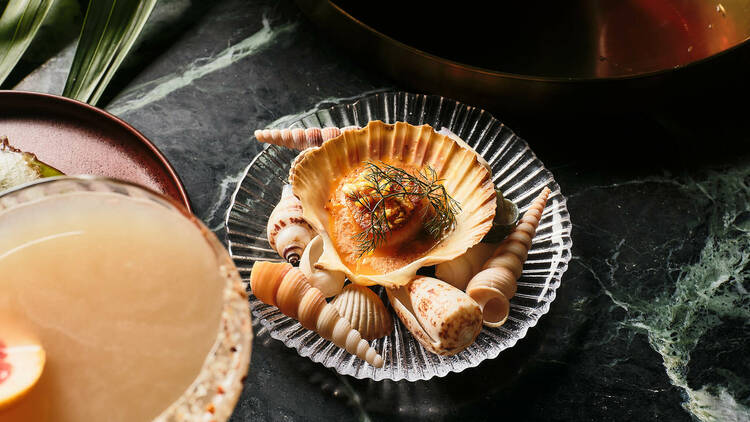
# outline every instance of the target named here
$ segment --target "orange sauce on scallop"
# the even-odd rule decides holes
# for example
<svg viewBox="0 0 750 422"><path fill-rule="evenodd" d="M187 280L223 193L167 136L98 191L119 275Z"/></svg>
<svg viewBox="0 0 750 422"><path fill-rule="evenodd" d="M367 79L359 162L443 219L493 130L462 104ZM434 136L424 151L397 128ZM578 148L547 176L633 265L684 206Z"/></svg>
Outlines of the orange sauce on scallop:
<svg viewBox="0 0 750 422"><path fill-rule="evenodd" d="M341 177L332 184L326 209L330 215L328 231L335 247L344 264L355 273L367 275L382 274L398 269L422 257L439 242L424 229L424 224L433 212L427 199L408 195L406 199L414 206L403 223L388 233L385 242L373 250L360 256L359 244L354 237L369 225L366 216L370 214L356 207L355 202L346 195L344 187L357 181L362 174L368 170L364 163ZM414 175L419 169L397 162L386 163L405 170Z"/></svg>

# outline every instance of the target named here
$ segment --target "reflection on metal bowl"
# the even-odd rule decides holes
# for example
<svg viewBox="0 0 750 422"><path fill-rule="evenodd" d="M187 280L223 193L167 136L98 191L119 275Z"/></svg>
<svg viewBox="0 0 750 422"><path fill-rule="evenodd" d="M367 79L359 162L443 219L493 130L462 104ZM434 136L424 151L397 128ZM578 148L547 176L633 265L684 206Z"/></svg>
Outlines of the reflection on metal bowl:
<svg viewBox="0 0 750 422"><path fill-rule="evenodd" d="M648 0L582 0L575 2L546 2L543 6L522 2L483 2L467 0L438 6L432 2L383 0L376 3L351 0L296 0L302 10L336 41L360 58L378 68L392 78L410 87L462 99L494 108L511 107L536 110L545 106L577 106L588 109L604 100L617 107L657 105L696 89L710 88L710 77L738 71L737 60L747 53L750 35L750 0L722 0L714 2L687 0L652 1Z"/></svg>

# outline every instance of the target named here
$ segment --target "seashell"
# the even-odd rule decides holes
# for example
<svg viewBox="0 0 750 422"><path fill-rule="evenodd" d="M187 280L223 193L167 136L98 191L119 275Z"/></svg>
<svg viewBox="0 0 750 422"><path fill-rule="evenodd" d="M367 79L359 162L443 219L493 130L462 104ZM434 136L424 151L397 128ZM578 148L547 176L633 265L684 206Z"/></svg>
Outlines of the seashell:
<svg viewBox="0 0 750 422"><path fill-rule="evenodd" d="M264 303L278 307L282 313L299 321L303 327L316 332L322 337L333 342L337 346L378 368L382 367L384 362L382 358L369 344L356 329L353 329L348 321L340 316L336 308L327 303L320 290L310 285L302 272L286 263L256 262L252 268L251 277L251 288L256 297Z"/></svg>
<svg viewBox="0 0 750 422"><path fill-rule="evenodd" d="M318 147L324 142L340 135L342 131L360 129L356 126L350 126L340 129L336 127L316 128L309 128L305 129L299 128L277 129L262 129L254 131L254 135L259 142L273 144L286 147L291 149L304 150L311 147Z"/></svg>
<svg viewBox="0 0 750 422"><path fill-rule="evenodd" d="M497 205L496 212L492 227L482 240L484 242L499 243L514 230L519 218L519 211L516 205L511 201L503 197L502 192L498 189L496 189L497 199Z"/></svg>
<svg viewBox="0 0 750 422"><path fill-rule="evenodd" d="M311 147L303 150L295 157L290 166L289 174L288 178L289 184L293 184L292 183L294 176L294 171L298 164L307 153L316 149L318 148L316 147Z"/></svg>
<svg viewBox="0 0 750 422"><path fill-rule="evenodd" d="M387 289L389 299L394 310L406 327L412 334L425 348L434 353L442 355L453 355L460 352L473 343L480 332L482 327L482 315L479 305L470 297L462 291L438 279L427 277L418 277L405 286L395 289Z"/></svg>
<svg viewBox="0 0 750 422"><path fill-rule="evenodd" d="M485 262L492 256L498 245L493 243L486 243L482 242L477 244L470 248L462 255L452 260L438 264L435 269L435 277L452 285L460 290L464 290L470 279L481 270Z"/></svg>
<svg viewBox="0 0 750 422"><path fill-rule="evenodd" d="M305 248L312 238L316 235L314 229L302 218L303 212L302 205L298 198L294 196L290 185L284 185L279 203L276 206L269 217L267 225L267 237L271 247L279 253L279 255L292 264L297 264Z"/></svg>
<svg viewBox="0 0 750 422"><path fill-rule="evenodd" d="M489 171L492 172L491 166L488 162L460 137L445 127L443 127L436 133L447 136L455 141L462 147L469 150L474 151L477 156L478 161Z"/></svg>
<svg viewBox="0 0 750 422"><path fill-rule="evenodd" d="M478 161L476 152L462 147L457 142L447 136L437 134L429 125L415 126L402 122L387 124L380 121L372 121L362 130L347 131L305 154L297 163L290 178L294 192L303 204L304 217L324 240L323 254L316 265L323 269L343 271L351 281L363 285L379 284L389 288L405 285L411 281L419 268L451 260L463 254L470 247L479 242L491 227L496 207L495 193L490 172ZM418 168L429 166L435 171L449 195L460 203L461 211L456 216L456 223L433 248L390 271L370 272L359 271L354 264L346 265L330 233L329 221L331 217L326 206L337 183L352 170L367 162L396 162ZM378 259L369 256L362 259Z"/></svg>
<svg viewBox="0 0 750 422"><path fill-rule="evenodd" d="M323 242L321 236L315 236L308 244L303 253L299 265L300 269L308 279L309 283L320 290L326 298L337 295L342 291L346 278L345 274L341 271L329 270L315 268L315 264L318 260L323 251Z"/></svg>
<svg viewBox="0 0 750 422"><path fill-rule="evenodd" d="M358 330L361 334L363 338L369 341L386 336L393 330L393 322L390 313L378 295L369 288L355 284L350 283L345 287L341 293L337 295L331 303L338 311L340 315L349 321L354 329Z"/></svg>
<svg viewBox="0 0 750 422"><path fill-rule="evenodd" d="M473 277L466 288L466 293L474 299L482 309L484 325L495 327L502 325L508 317L510 306L509 301L516 292L516 280L521 276L523 264L525 261L550 192L549 188L545 187L526 212L515 230L500 244L492 257L486 262L482 270Z"/></svg>

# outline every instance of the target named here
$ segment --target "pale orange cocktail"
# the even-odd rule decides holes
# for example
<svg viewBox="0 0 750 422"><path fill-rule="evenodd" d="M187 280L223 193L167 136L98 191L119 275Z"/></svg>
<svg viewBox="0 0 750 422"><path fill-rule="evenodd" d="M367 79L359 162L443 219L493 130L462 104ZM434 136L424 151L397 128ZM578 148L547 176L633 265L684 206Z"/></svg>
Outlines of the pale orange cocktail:
<svg viewBox="0 0 750 422"><path fill-rule="evenodd" d="M172 420L177 415L215 415L220 419L226 417L235 403L249 358L250 336L249 313L236 269L211 233L169 201L131 185L108 180L82 178L45 182L0 197L0 341L8 347L27 343L41 344L48 358L40 380L27 396L0 414L0 421L148 420L161 416Z"/></svg>

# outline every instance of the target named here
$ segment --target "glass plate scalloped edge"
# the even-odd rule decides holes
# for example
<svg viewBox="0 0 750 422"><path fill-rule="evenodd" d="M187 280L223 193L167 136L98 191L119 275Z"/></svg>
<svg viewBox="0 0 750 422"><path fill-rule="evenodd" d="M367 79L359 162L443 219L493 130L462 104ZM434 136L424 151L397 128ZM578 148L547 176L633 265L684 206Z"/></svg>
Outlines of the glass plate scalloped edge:
<svg viewBox="0 0 750 422"><path fill-rule="evenodd" d="M297 350L299 354L345 375L376 380L424 380L477 366L484 360L495 358L503 350L514 346L549 309L571 257L571 223L566 200L554 178L525 142L486 111L438 96L396 92L382 92L274 122L273 128L295 127L364 126L371 120L382 120L386 122L405 121L415 125L428 124L438 130L445 127L460 136L491 164L493 172L493 181L523 212L545 185L552 191L518 285L518 291L511 301L511 312L506 324L497 328L484 328L473 345L455 356L447 357L435 355L422 348L394 315L394 331L388 336L370 343L385 359L384 368L377 369L342 350L278 311L275 307L264 304L251 295L250 302L251 311L272 337ZM266 223L271 211L280 197L282 184L296 151L267 144L248 166L234 193L226 221L229 250L245 282L249 282L252 265L257 260L282 261L269 246L266 237ZM387 302L384 292L379 295Z"/></svg>

